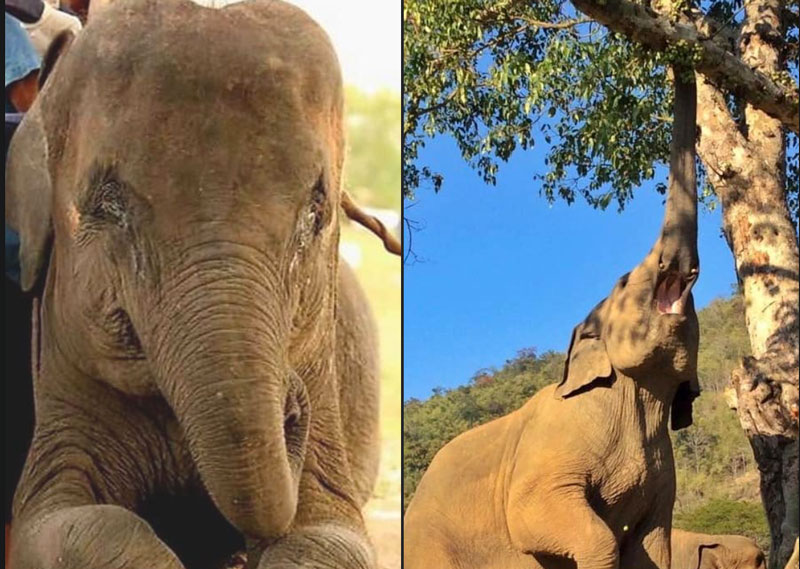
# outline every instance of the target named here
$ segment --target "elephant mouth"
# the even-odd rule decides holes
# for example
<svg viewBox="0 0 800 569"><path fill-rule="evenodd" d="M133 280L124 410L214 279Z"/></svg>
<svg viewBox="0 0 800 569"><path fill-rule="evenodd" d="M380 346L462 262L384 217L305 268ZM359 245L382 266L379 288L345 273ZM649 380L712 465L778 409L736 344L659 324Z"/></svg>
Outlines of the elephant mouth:
<svg viewBox="0 0 800 569"><path fill-rule="evenodd" d="M661 276L656 287L655 302L659 314L684 315L687 302L691 289L696 279L695 273L686 278L678 273L670 272Z"/></svg>

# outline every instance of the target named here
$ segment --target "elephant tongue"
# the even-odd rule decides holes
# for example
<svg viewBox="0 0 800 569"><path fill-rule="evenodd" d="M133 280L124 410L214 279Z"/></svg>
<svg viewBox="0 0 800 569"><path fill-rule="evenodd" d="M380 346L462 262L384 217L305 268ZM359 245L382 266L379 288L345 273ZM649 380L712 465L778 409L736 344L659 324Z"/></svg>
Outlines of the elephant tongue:
<svg viewBox="0 0 800 569"><path fill-rule="evenodd" d="M683 302L681 290L681 279L676 276L669 276L662 281L657 290L656 298L658 311L663 314L683 314Z"/></svg>

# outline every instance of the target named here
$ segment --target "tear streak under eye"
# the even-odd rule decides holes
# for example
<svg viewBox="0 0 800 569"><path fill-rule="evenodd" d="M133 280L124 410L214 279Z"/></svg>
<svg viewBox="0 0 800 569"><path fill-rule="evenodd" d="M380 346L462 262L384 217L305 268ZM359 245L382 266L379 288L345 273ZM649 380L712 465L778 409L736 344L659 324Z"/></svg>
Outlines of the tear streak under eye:
<svg viewBox="0 0 800 569"><path fill-rule="evenodd" d="M311 202L309 215L311 216L313 223L313 230L315 234L319 234L324 224L325 219L326 190L324 178L324 174L321 174L315 184L312 190Z"/></svg>

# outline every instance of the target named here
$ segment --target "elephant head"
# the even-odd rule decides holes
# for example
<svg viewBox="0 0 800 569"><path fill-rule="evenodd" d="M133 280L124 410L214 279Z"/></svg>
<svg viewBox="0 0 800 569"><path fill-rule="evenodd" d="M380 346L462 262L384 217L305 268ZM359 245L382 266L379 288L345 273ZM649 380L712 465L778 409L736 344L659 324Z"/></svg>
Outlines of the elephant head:
<svg viewBox="0 0 800 569"><path fill-rule="evenodd" d="M676 569L766 569L766 559L764 553L753 540L743 536L733 535L708 535L673 529L672 534L672 566Z"/></svg>
<svg viewBox="0 0 800 569"><path fill-rule="evenodd" d="M247 536L270 537L284 533L297 508L299 478L309 434L330 403L312 412L310 400L333 400L335 308L340 206L358 212L341 190L344 152L342 84L337 58L325 33L300 10L282 2L237 4L217 12L187 1L134 0L109 4L60 57L37 101L12 142L7 174L6 221L21 233L22 285L29 290L43 285L43 362L109 383L117 389L139 397L163 397L175 415L200 476L220 511Z"/></svg>
<svg viewBox="0 0 800 569"><path fill-rule="evenodd" d="M675 393L672 403L672 426L676 429L691 425L691 401L700 392L696 374L699 331L691 290L699 275L699 261L697 247L697 202L694 154L696 97L694 86L683 84L676 91L675 118L669 188L664 219L658 239L642 262L618 280L610 295L598 304L573 331L563 378L556 391L557 397L567 397L588 387L597 380L621 373L640 382L649 382L653 389Z"/></svg>

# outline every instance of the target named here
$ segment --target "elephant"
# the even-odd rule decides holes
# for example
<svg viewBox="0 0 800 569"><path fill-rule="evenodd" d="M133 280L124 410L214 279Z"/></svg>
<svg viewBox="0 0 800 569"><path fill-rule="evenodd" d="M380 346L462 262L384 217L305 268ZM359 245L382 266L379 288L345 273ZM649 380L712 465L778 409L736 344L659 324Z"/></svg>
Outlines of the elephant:
<svg viewBox="0 0 800 569"><path fill-rule="evenodd" d="M686 531L674 528L671 535L672 569L767 569L766 561L764 553L752 539L737 535L710 535Z"/></svg>
<svg viewBox="0 0 800 569"><path fill-rule="evenodd" d="M668 431L670 415L673 430L691 425L692 401L699 392L697 365L699 329L691 290L699 275L697 243L697 201L694 154L697 86L677 74L669 191L660 235L641 263L619 279L608 297L601 301L573 331L562 380L542 389L518 410L459 435L438 451L419 483L404 517L404 565L407 569L444 568L475 569L503 568L668 569L670 565L670 534L676 484L673 453Z"/></svg>
<svg viewBox="0 0 800 569"><path fill-rule="evenodd" d="M44 59L46 83L12 140L6 174L6 222L20 233L21 285L36 296L32 353L36 415L32 444L13 501L11 569L220 568L232 554L246 550L249 569L280 567L371 569L376 566L361 512L375 482L379 458L377 340L372 314L352 272L338 257L341 212L368 224L394 253L399 246L378 221L363 214L342 189L344 146L342 80L336 55L324 31L300 9L276 0L252 0L213 10L186 0L120 0L105 7L77 37L60 38Z"/></svg>

